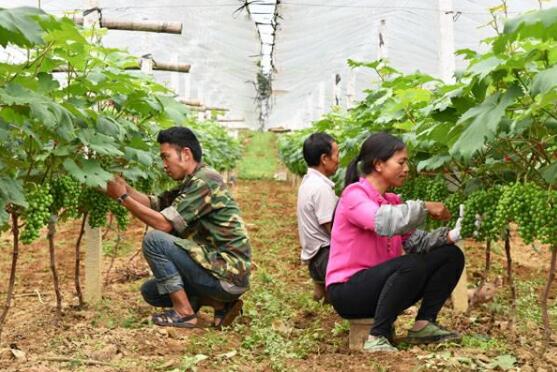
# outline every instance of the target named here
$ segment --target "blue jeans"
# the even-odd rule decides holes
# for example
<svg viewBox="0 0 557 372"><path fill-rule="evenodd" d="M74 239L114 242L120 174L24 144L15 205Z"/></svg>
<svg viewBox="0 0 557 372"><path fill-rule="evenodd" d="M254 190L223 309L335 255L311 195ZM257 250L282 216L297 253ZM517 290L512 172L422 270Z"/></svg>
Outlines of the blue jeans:
<svg viewBox="0 0 557 372"><path fill-rule="evenodd" d="M174 243L178 238L170 234L158 230L154 230L147 233L143 241L143 254L154 275L154 279L147 280L141 287L142 295L146 302L156 307L173 307L169 294L184 289L195 312L201 307L201 297L207 297L222 302L232 302L240 296L228 293L222 287L218 279L191 258L188 252Z"/></svg>

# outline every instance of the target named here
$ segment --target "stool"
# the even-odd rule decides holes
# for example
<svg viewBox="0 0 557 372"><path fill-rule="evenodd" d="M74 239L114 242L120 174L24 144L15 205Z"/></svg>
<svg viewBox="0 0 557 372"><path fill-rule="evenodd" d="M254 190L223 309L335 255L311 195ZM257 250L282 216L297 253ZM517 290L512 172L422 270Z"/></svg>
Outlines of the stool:
<svg viewBox="0 0 557 372"><path fill-rule="evenodd" d="M369 335L370 330L373 324L373 318L364 318L360 319L349 319L350 326L349 335L349 348L352 350L362 350L363 346Z"/></svg>

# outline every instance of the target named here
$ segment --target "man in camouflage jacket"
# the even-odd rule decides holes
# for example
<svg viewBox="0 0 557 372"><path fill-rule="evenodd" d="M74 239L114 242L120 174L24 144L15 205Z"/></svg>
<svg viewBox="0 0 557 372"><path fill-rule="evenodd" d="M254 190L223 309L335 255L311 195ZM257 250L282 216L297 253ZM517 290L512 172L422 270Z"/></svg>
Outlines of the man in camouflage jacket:
<svg viewBox="0 0 557 372"><path fill-rule="evenodd" d="M160 153L165 171L172 179L183 181L179 186L158 196L146 195L135 190L119 177L107 184L107 194L116 199L134 215L154 229L145 235L143 243L143 253L155 277L144 283L141 289L144 299L153 306L172 307L169 311L152 316L153 322L158 325L191 328L197 324L196 313L203 304L215 308L215 327L227 326L241 312L242 302L239 298L248 288L251 262L251 250L245 227L237 204L230 194L220 175L214 170L202 163L202 150L196 137L190 129L182 127L173 127L160 132L157 139L160 145Z"/></svg>

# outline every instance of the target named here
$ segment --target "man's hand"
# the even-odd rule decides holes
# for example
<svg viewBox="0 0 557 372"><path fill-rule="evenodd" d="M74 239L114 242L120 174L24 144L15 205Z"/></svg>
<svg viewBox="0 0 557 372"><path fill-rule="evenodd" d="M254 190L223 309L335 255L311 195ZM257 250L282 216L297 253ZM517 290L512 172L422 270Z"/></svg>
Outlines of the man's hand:
<svg viewBox="0 0 557 372"><path fill-rule="evenodd" d="M107 183L106 192L107 195L112 198L115 199L121 196L127 192L127 189L125 181L121 178L119 177L115 177L115 178Z"/></svg>
<svg viewBox="0 0 557 372"><path fill-rule="evenodd" d="M445 221L450 219L451 218L451 214L450 212L443 203L439 202L425 202L425 207L427 210L429 214L434 220L438 220Z"/></svg>

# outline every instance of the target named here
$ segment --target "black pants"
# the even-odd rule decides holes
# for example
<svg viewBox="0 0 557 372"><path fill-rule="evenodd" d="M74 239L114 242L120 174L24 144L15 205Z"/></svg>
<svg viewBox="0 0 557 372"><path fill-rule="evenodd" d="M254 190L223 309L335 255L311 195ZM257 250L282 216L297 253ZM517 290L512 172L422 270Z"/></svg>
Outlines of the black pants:
<svg viewBox="0 0 557 372"><path fill-rule="evenodd" d="M424 254L409 254L398 257L371 268L362 270L353 275L347 282L331 284L327 289L328 295L333 306L340 316L347 319L364 318L374 318L374 324L370 334L380 336L389 337L392 325L400 313L421 299L423 299L416 320L422 320L435 321L438 314L443 305L452 292L458 281L464 267L464 256L461 250L455 245L446 245L432 250Z"/></svg>
<svg viewBox="0 0 557 372"><path fill-rule="evenodd" d="M314 257L311 258L308 264L308 269L311 277L316 283L320 283L324 284L325 282L326 271L328 262L330 248L329 246L325 246L320 248Z"/></svg>

